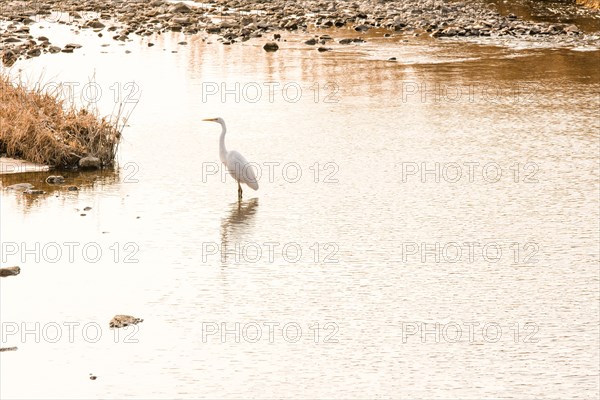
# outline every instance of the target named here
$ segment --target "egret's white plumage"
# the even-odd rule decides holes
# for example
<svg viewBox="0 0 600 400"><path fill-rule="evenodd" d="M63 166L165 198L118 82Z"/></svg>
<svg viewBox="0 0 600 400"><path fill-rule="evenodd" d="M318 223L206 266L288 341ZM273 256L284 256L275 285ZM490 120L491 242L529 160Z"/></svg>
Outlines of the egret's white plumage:
<svg viewBox="0 0 600 400"><path fill-rule="evenodd" d="M222 118L213 118L209 119L204 119L204 121L216 122L220 124L222 128L220 139L219 153L221 162L223 163L229 173L238 183L238 195L241 200L242 192L241 183L245 184L254 190L258 190L259 186L252 165L246 160L244 156L235 150L227 151L225 144L226 125Z"/></svg>

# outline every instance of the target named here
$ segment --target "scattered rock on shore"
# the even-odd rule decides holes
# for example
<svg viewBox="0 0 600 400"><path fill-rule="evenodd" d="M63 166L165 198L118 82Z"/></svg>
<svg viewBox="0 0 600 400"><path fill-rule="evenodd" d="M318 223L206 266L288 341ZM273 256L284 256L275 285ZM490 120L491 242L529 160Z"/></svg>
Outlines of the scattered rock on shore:
<svg viewBox="0 0 600 400"><path fill-rule="evenodd" d="M21 57L34 57L42 53L56 53L48 38L35 40L29 33L29 25L36 14L48 14L52 11L68 13L72 18L60 22L77 27L115 32L114 39L120 41L132 40L129 36L133 34L142 37L172 31L190 35L202 32L220 35L225 45L260 37L270 31L298 31L307 32L311 30L347 27L359 32L383 29L400 34L418 35L426 33L435 38L497 37L505 39L535 37L540 40L558 43L562 40L574 44L576 39L588 37L595 45L600 42L597 35L584 35L578 27L569 23L565 14L565 23L538 22L522 19L515 14L504 15L488 2L477 0L469 2L454 1L412 0L395 1L381 0L358 0L350 2L345 0L309 0L301 2L266 2L262 0L220 0L195 6L158 0L115 1L101 0L28 0L19 7L0 7L0 19L10 22L0 30L0 50L2 61L7 67L13 64ZM577 13L595 18L598 11L578 7ZM98 12L98 16L86 22L81 16L82 11ZM80 46L66 45L61 51L69 53ZM31 10L24 9L31 3ZM312 39L304 43L312 44Z"/></svg>

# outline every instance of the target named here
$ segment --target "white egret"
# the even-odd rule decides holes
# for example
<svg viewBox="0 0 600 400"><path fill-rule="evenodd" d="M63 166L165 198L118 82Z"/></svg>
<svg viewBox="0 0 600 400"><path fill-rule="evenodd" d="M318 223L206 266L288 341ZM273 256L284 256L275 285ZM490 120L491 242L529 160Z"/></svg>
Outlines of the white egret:
<svg viewBox="0 0 600 400"><path fill-rule="evenodd" d="M223 163L229 174L238 182L238 199L242 200L242 192L241 183L245 184L254 190L258 190L259 186L253 169L251 164L246 160L244 156L235 150L227 151L225 144L226 125L224 120L221 117L217 118L203 119L203 121L215 122L220 124L222 128L220 139L219 153L221 162Z"/></svg>

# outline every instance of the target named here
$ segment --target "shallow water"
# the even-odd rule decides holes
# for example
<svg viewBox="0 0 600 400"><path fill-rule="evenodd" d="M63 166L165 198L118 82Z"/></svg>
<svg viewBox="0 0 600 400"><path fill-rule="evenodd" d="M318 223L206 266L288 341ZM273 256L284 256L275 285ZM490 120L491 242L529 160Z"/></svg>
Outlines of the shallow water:
<svg viewBox="0 0 600 400"><path fill-rule="evenodd" d="M20 265L21 276L1 279L1 308L4 347L19 346L18 351L1 353L1 398L498 398L594 398L598 396L599 174L599 52L567 49L516 49L413 38L372 38L363 45L337 46L325 54L301 43L307 38L290 36L277 53L265 54L260 40L225 47L212 37L205 41L165 34L147 48L146 39L119 46L109 38L95 40L91 33L71 34L68 27L44 25L54 44L84 43L74 54L51 55L16 65L30 82L43 74L45 82L71 82L78 102L91 78L103 93L97 104L101 113L110 113L121 100L129 116L117 172L61 173L81 190L71 192L42 183L50 173L1 176L2 186L27 181L48 193L31 198L6 190L0 191L2 266ZM219 126L200 119L221 116L228 123L227 145L258 164L260 190L244 189L244 201L238 205L235 182L217 172ZM108 322L117 313L144 318L136 330L109 331Z"/></svg>

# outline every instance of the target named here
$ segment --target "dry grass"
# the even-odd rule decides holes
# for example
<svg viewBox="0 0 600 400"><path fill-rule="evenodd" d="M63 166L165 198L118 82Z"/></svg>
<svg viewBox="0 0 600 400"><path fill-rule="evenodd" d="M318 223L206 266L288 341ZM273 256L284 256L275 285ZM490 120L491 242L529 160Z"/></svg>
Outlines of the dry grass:
<svg viewBox="0 0 600 400"><path fill-rule="evenodd" d="M600 0L576 0L577 4L583 5L591 8L600 9Z"/></svg>
<svg viewBox="0 0 600 400"><path fill-rule="evenodd" d="M88 155L98 157L105 167L113 164L120 139L123 125L119 125L120 109L116 116L99 118L97 112L71 105L66 105L60 94L65 89L60 87L49 93L41 89L29 90L22 83L15 84L6 76L0 76L0 154L5 152L8 157L23 159L31 162L49 165L59 168L76 166L80 158Z"/></svg>

